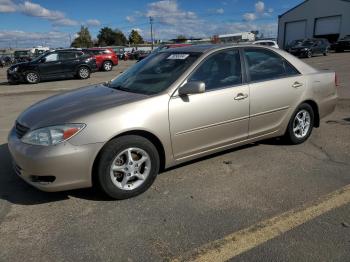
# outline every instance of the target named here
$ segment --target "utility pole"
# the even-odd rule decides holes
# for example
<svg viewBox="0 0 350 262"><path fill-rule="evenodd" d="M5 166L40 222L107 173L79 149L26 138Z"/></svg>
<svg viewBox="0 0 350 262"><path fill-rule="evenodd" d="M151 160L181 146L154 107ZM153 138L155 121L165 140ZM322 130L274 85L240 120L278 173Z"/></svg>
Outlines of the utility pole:
<svg viewBox="0 0 350 262"><path fill-rule="evenodd" d="M151 45L152 51L154 46L153 35L153 22L154 20L152 16L150 16L149 19L150 19L151 33Z"/></svg>

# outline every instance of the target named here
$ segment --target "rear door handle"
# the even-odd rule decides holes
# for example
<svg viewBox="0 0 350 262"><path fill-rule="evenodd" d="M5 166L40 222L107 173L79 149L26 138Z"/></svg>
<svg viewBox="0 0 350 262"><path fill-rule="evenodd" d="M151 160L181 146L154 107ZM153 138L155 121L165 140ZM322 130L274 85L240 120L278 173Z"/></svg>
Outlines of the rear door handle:
<svg viewBox="0 0 350 262"><path fill-rule="evenodd" d="M303 86L303 84L299 82L293 82L295 83L291 86L294 88L297 88Z"/></svg>
<svg viewBox="0 0 350 262"><path fill-rule="evenodd" d="M242 100L248 98L248 94L238 93L236 97L235 96L234 100Z"/></svg>

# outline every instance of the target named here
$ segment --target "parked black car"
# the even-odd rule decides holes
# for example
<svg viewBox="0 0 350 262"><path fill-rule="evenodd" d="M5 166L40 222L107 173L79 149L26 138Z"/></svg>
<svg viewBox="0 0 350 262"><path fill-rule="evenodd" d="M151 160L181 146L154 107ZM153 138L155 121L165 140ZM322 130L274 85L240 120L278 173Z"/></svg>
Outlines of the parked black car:
<svg viewBox="0 0 350 262"><path fill-rule="evenodd" d="M333 46L334 50L337 52L344 52L346 50L350 50L350 35L347 35L347 36L336 42Z"/></svg>
<svg viewBox="0 0 350 262"><path fill-rule="evenodd" d="M36 58L29 62L20 63L12 66L7 70L7 78L10 83L23 82L34 84L43 80L47 80L71 77L77 77L81 79L85 79L89 78L91 72L97 71L97 67L96 62L93 56L86 54L80 50L75 50L67 49L65 50L57 50L48 52Z"/></svg>
<svg viewBox="0 0 350 262"><path fill-rule="evenodd" d="M286 44L285 50L289 51L290 49L300 44L305 40L301 39L297 39L299 40L295 40L291 41L287 46Z"/></svg>
<svg viewBox="0 0 350 262"><path fill-rule="evenodd" d="M300 43L290 48L288 51L292 54L299 57L306 57L310 58L315 54L323 54L325 57L328 53L330 48L330 44L328 40L326 39L306 39Z"/></svg>

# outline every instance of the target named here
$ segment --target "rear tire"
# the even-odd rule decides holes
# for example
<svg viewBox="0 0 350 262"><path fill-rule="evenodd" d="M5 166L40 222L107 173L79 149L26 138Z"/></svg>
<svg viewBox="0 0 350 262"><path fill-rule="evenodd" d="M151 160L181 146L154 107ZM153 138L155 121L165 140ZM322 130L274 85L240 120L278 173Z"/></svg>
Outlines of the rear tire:
<svg viewBox="0 0 350 262"><path fill-rule="evenodd" d="M36 84L40 82L40 76L38 72L34 71L29 71L25 73L25 79L27 83L32 84Z"/></svg>
<svg viewBox="0 0 350 262"><path fill-rule="evenodd" d="M99 185L103 192L112 198L119 200L130 198L138 195L146 191L153 183L159 171L160 164L160 160L158 152L155 146L148 140L140 136L132 135L128 135L114 139L107 143L102 152L99 160L97 176Z"/></svg>
<svg viewBox="0 0 350 262"><path fill-rule="evenodd" d="M90 70L89 68L85 66L81 66L78 70L78 77L81 79L88 79L90 76Z"/></svg>
<svg viewBox="0 0 350 262"><path fill-rule="evenodd" d="M105 61L102 66L103 70L106 71L111 71L113 69L113 65L111 61Z"/></svg>
<svg viewBox="0 0 350 262"><path fill-rule="evenodd" d="M309 104L305 103L302 103L297 109L292 116L288 125L285 135L286 140L291 144L300 144L304 142L308 139L312 132L312 130L314 126L314 112L312 108Z"/></svg>

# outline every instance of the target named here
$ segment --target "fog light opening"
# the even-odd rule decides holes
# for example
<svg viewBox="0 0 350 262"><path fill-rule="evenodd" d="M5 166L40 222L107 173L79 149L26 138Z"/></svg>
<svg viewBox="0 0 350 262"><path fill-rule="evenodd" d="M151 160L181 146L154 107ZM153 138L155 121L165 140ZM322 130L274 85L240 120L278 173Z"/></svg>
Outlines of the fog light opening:
<svg viewBox="0 0 350 262"><path fill-rule="evenodd" d="M33 175L29 177L32 182L43 184L49 184L55 181L56 177L54 176L37 176Z"/></svg>

